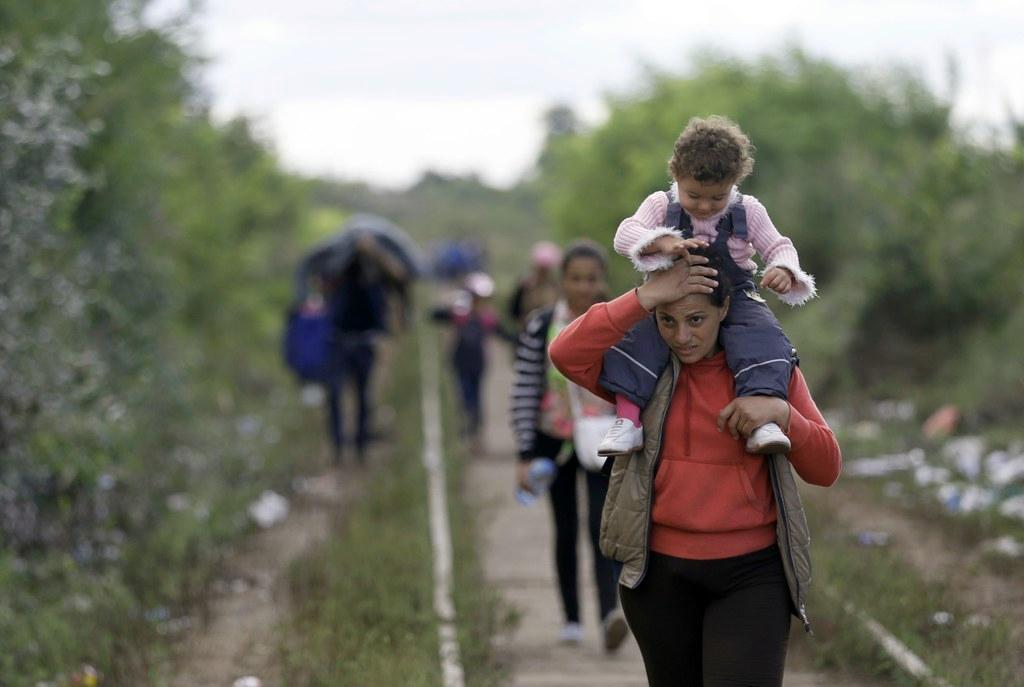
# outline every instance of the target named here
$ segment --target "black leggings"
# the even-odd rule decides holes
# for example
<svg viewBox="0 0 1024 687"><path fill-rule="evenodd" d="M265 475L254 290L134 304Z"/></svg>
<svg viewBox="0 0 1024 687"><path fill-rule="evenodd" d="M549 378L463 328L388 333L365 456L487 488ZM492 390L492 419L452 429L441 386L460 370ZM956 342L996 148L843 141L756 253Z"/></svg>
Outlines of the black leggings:
<svg viewBox="0 0 1024 687"><path fill-rule="evenodd" d="M601 514L609 480L603 475L582 469L574 453L569 461L559 467L556 477L550 488L550 498L555 527L555 561L564 613L567 622L580 622L578 586L578 561L577 544L579 536L577 489L577 472L582 471L585 477L588 505L588 527L593 554L595 582L598 594L599 612L602 619L617 606L616 592L617 580L611 561L602 556L599 547L599 535Z"/></svg>
<svg viewBox="0 0 1024 687"><path fill-rule="evenodd" d="M721 687L746 685L760 687L781 686L787 649L791 604L778 547L774 545L768 548L732 558L708 560L683 559L651 552L645 578L636 589L620 588L621 603L629 625L640 647L650 687Z"/></svg>

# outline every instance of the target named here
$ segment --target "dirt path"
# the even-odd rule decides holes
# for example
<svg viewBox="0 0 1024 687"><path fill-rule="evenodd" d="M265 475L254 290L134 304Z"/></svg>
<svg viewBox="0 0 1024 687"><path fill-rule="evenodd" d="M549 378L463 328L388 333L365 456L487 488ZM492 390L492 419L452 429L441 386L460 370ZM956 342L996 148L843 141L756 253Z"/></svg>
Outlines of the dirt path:
<svg viewBox="0 0 1024 687"><path fill-rule="evenodd" d="M482 563L487 580L498 590L506 603L518 612L519 622L510 632L495 639L495 656L510 672L509 684L517 687L538 686L595 686L640 687L647 684L640 654L631 637L617 655L606 657L601 648L594 587L590 574L590 551L581 532L581 602L586 641L579 647L562 646L555 640L562 621L551 554L552 532L547 504L542 501L525 508L513 499L513 439L507 424L507 396L511 378L505 350L494 350L492 369L486 382L487 412L486 440L488 451L471 465L466 480L466 494L481 510ZM808 669L806 655L797 639L791 653L784 685L790 687L856 687L852 683Z"/></svg>
<svg viewBox="0 0 1024 687"><path fill-rule="evenodd" d="M828 495L817 489L809 495L818 506L831 512L851 531L880 531L889 533L891 547L926 580L948 584L956 591L957 595L972 612L986 614L997 612L1009 621L1010 629L1018 645L1024 645L1024 587L1019 576L1000 576L988 570L981 562L982 552L979 546L965 546L963 540L943 530L941 521L928 520L925 516L910 513L895 505L881 502L869 493L867 486L851 479L834 487ZM1018 659L1018 667L1024 675L1024 652Z"/></svg>
<svg viewBox="0 0 1024 687"><path fill-rule="evenodd" d="M181 652L182 660L171 682L172 687L230 687L237 678L249 675L259 676L266 687L280 685L280 678L275 663L277 644L275 630L278 623L286 618L289 607L285 579L289 564L327 539L339 508L350 501L361 480L361 475L350 469L334 470L302 481L303 491L293 500L288 518L282 523L253 535L229 559L220 580L214 586L214 595L208 608L206 621L185 642Z"/></svg>

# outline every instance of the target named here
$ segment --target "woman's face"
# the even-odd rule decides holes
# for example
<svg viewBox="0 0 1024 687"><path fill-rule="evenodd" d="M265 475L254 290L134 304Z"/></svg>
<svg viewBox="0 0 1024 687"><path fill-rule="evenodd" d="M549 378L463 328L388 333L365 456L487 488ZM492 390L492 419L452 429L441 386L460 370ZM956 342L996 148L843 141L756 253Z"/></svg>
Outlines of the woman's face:
<svg viewBox="0 0 1024 687"><path fill-rule="evenodd" d="M605 274L601 262L591 257L581 256L570 259L562 273L561 285L569 308L574 314L581 314L597 301L605 291Z"/></svg>
<svg viewBox="0 0 1024 687"><path fill-rule="evenodd" d="M718 336L720 325L728 310L728 301L721 307L715 305L706 294L693 294L676 301L656 307L656 319L659 332L667 344L682 363L687 364L711 357L719 351Z"/></svg>

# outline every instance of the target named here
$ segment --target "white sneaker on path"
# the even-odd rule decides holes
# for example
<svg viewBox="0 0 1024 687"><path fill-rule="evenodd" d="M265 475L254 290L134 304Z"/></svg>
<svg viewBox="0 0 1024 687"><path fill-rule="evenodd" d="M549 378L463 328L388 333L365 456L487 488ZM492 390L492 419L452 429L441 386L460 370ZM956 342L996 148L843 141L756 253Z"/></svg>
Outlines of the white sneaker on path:
<svg viewBox="0 0 1024 687"><path fill-rule="evenodd" d="M559 634L558 641L564 644L582 644L584 637L583 628L578 622L567 622L562 628Z"/></svg>

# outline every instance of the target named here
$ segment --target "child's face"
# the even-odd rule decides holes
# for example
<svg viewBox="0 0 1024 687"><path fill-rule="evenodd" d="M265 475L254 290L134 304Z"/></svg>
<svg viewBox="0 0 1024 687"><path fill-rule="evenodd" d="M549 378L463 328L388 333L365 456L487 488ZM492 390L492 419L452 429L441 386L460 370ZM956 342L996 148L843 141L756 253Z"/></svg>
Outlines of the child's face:
<svg viewBox="0 0 1024 687"><path fill-rule="evenodd" d="M727 206L735 180L714 183L700 182L691 177L677 178L679 201L684 210L693 218L701 220L708 219L722 210Z"/></svg>

